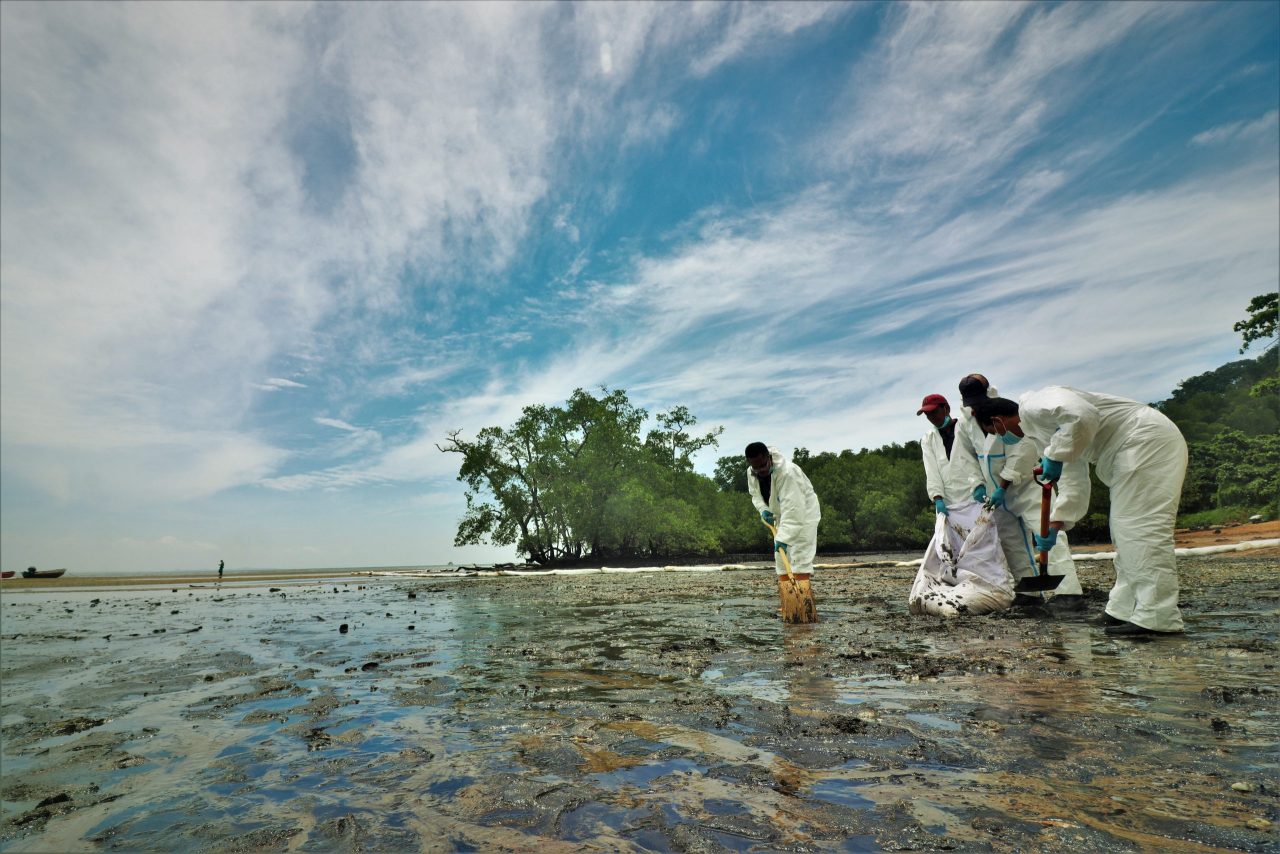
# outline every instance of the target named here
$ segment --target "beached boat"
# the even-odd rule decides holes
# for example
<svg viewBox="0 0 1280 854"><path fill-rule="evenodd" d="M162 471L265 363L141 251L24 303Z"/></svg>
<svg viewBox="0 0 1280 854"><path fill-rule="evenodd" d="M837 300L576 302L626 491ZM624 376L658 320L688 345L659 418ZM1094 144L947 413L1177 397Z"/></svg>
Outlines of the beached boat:
<svg viewBox="0 0 1280 854"><path fill-rule="evenodd" d="M30 567L22 573L22 578L56 578L60 577L66 572L65 568L50 570L38 570L34 567Z"/></svg>
<svg viewBox="0 0 1280 854"><path fill-rule="evenodd" d="M6 579L14 577L16 571L4 571L0 573L0 579Z"/></svg>

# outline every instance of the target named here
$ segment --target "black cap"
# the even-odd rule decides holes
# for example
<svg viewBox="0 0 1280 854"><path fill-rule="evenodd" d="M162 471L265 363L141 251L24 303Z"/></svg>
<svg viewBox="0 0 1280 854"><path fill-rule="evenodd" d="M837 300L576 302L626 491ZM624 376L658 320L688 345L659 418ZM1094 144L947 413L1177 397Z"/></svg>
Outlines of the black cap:
<svg viewBox="0 0 1280 854"><path fill-rule="evenodd" d="M981 380L968 375L959 382L958 389L961 395L962 404L967 407L975 407L987 398L987 387Z"/></svg>

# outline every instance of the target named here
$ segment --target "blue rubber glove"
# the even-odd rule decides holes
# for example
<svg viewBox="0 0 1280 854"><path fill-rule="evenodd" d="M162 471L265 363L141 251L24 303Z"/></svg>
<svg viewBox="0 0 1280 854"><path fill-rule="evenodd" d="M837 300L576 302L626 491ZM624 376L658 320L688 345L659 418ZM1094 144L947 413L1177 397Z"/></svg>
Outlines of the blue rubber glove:
<svg viewBox="0 0 1280 854"><path fill-rule="evenodd" d="M992 509L1005 506L1005 489L1002 487L998 487L983 504L988 509Z"/></svg>
<svg viewBox="0 0 1280 854"><path fill-rule="evenodd" d="M985 484L980 484L973 489L972 497L974 501L984 501L986 498L987 492Z"/></svg>
<svg viewBox="0 0 1280 854"><path fill-rule="evenodd" d="M1042 469L1042 480L1049 482L1055 482L1061 478L1063 467L1063 462L1051 459L1046 456L1041 458L1040 465Z"/></svg>
<svg viewBox="0 0 1280 854"><path fill-rule="evenodd" d="M949 511L945 502L942 498L937 498L935 501L935 509L936 513L944 515L944 516L949 515Z"/></svg>
<svg viewBox="0 0 1280 854"><path fill-rule="evenodd" d="M775 541L774 544L775 553L781 551L787 555L788 559L790 558L789 547L786 543L779 541Z"/></svg>
<svg viewBox="0 0 1280 854"><path fill-rule="evenodd" d="M775 516L770 510L766 509L760 513L762 519L767 523L771 525L775 525Z"/></svg>
<svg viewBox="0 0 1280 854"><path fill-rule="evenodd" d="M1056 542L1059 530L1049 527L1047 536L1042 536L1038 534L1033 535L1036 551L1041 552L1047 552L1052 549Z"/></svg>

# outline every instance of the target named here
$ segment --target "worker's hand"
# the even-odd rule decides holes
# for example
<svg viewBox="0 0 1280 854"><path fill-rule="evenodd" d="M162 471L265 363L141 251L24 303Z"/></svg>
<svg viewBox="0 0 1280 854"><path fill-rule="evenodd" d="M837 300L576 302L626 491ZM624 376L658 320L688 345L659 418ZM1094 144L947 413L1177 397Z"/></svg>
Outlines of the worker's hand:
<svg viewBox="0 0 1280 854"><path fill-rule="evenodd" d="M935 509L936 513L944 515L944 516L949 515L949 511L945 502L942 498L935 498Z"/></svg>
<svg viewBox="0 0 1280 854"><path fill-rule="evenodd" d="M1042 536L1039 534L1033 534L1036 551L1043 552L1047 552L1051 550L1056 543L1058 533L1058 529L1050 527L1046 536Z"/></svg>
<svg viewBox="0 0 1280 854"><path fill-rule="evenodd" d="M775 525L775 516L770 510L766 509L760 512L761 519L771 525Z"/></svg>
<svg viewBox="0 0 1280 854"><path fill-rule="evenodd" d="M788 544L775 540L774 545L775 553L779 551L783 552L789 559L790 556Z"/></svg>
<svg viewBox="0 0 1280 854"><path fill-rule="evenodd" d="M1041 479L1046 482L1056 482L1062 476L1063 464L1061 461L1053 460L1046 456L1041 458L1040 465L1042 472Z"/></svg>
<svg viewBox="0 0 1280 854"><path fill-rule="evenodd" d="M998 487L983 504L988 509L992 509L1005 506L1005 488Z"/></svg>
<svg viewBox="0 0 1280 854"><path fill-rule="evenodd" d="M986 498L987 492L985 484L979 484L973 489L972 497L974 501L984 501Z"/></svg>

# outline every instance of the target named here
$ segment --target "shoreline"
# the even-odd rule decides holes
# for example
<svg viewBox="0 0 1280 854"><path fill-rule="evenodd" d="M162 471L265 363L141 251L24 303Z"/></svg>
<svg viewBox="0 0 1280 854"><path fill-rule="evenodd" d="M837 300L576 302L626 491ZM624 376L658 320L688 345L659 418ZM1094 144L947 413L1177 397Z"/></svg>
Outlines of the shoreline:
<svg viewBox="0 0 1280 854"><path fill-rule="evenodd" d="M185 587L242 589L253 584L352 581L394 578L428 577L426 570L435 570L429 577L447 579L454 570L462 578L478 570L488 572L489 568L475 565L448 567L388 567L277 569L244 570L225 574L220 581L215 572L143 573L88 575L67 575L57 578L22 578L20 574L0 582L0 591L9 593L53 589L140 588ZM1178 529L1175 533L1175 548L1189 548L1231 544L1280 537L1280 520L1202 530ZM906 550L899 552L818 555L817 562L829 568L857 567L894 554L912 554ZM1072 548L1080 556L1114 551L1114 544L1104 543ZM622 565L616 562L602 561L598 563L574 565L568 569L593 570ZM741 562L708 560L705 565L740 565ZM1280 555L1280 549L1263 549L1259 556ZM527 570L530 575L544 573L557 567ZM747 562L767 567L767 560ZM514 565L495 565L494 569ZM517 570L510 575L522 574Z"/></svg>

